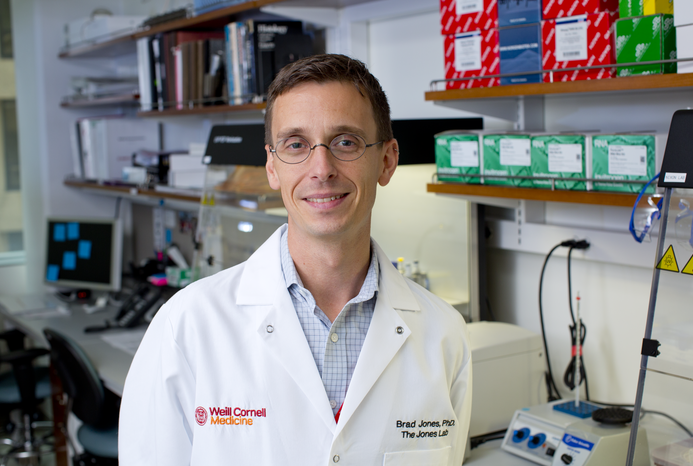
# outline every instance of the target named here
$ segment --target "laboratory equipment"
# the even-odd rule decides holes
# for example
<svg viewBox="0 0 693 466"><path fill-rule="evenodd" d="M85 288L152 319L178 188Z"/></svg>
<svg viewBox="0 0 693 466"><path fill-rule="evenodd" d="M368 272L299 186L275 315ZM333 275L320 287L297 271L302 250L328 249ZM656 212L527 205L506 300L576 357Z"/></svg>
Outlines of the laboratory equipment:
<svg viewBox="0 0 693 466"><path fill-rule="evenodd" d="M503 430L507 427L515 411L524 407L538 404L546 400L546 390L544 380L545 362L541 336L535 333L512 324L497 322L480 321L468 324L472 355L473 391L470 436L474 437Z"/></svg>
<svg viewBox="0 0 693 466"><path fill-rule="evenodd" d="M594 412L604 411L607 416L600 422L594 420L595 414L585 420L554 408L565 403L565 399L552 402L518 410L513 417L500 448L508 452L544 466L613 466L623 464L625 460L630 429L626 422L630 419L618 419L609 415L615 412L610 408ZM639 466L649 466L647 459L648 446L646 433L641 431L637 448L641 455L642 460L635 464Z"/></svg>
<svg viewBox="0 0 693 466"><path fill-rule="evenodd" d="M640 369L626 465L631 466L645 462L659 466L685 466L693 464L693 432L693 412L691 400L693 389L693 322L690 311L690 304L693 293L693 215L689 207L693 204L693 168L691 132L693 125L693 110L679 110L673 115L658 184L658 188L664 188L657 246L645 331L640 353ZM637 447L641 442L642 426L646 426L649 451L646 457ZM662 418L646 415L654 412L670 419L665 422L657 422Z"/></svg>

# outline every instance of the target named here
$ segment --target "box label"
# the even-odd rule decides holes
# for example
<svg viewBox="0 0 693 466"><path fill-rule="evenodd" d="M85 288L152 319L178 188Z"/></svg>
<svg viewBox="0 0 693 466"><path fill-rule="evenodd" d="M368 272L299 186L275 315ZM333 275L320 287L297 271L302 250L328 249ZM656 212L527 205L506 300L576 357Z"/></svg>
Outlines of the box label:
<svg viewBox="0 0 693 466"><path fill-rule="evenodd" d="M647 147L642 145L635 146L619 145L609 145L608 152L608 166L609 174L616 175L647 176Z"/></svg>
<svg viewBox="0 0 693 466"><path fill-rule="evenodd" d="M587 36L587 25L586 16L579 19L572 19L569 21L556 21L555 31L556 35L555 50L556 61L585 60L588 58Z"/></svg>
<svg viewBox="0 0 693 466"><path fill-rule="evenodd" d="M461 15L468 14L477 13L483 11L483 0L456 0L456 13L459 17Z"/></svg>
<svg viewBox="0 0 693 466"><path fill-rule="evenodd" d="M583 169L582 158L582 144L548 144L548 166L550 172L558 172L581 173Z"/></svg>
<svg viewBox="0 0 693 466"><path fill-rule="evenodd" d="M450 141L450 152L451 166L462 167L479 167L478 147L478 143L474 141Z"/></svg>
<svg viewBox="0 0 693 466"><path fill-rule="evenodd" d="M501 165L508 165L531 166L530 139L509 139L505 138L500 140L500 161Z"/></svg>
<svg viewBox="0 0 693 466"><path fill-rule="evenodd" d="M669 183L685 183L687 175L687 173L683 173L667 172L665 175L664 182Z"/></svg>
<svg viewBox="0 0 693 466"><path fill-rule="evenodd" d="M482 38L480 33L474 33L472 34L455 36L455 67L457 71L477 70L481 68L481 42Z"/></svg>

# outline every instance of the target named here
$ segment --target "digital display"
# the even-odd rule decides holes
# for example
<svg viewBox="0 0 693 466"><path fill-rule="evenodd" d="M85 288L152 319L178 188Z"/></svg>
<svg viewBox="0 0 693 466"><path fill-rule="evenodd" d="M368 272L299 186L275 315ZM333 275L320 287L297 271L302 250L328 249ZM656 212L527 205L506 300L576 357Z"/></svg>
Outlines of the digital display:
<svg viewBox="0 0 693 466"><path fill-rule="evenodd" d="M119 225L115 220L91 221L68 219L48 219L45 282L50 285L79 288L118 290L120 286L120 263L115 259L120 257L122 239Z"/></svg>

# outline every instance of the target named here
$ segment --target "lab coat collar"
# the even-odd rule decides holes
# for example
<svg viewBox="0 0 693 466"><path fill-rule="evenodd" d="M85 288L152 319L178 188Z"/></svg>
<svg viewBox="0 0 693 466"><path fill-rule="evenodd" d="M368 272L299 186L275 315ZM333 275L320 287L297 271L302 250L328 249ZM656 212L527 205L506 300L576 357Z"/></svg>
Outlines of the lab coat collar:
<svg viewBox="0 0 693 466"><path fill-rule="evenodd" d="M281 267L280 248L280 237L287 228L286 224L280 227L247 261L242 275L236 303L240 305L270 305L274 303L278 293L285 287L285 283ZM415 311L420 311L419 304L405 280L394 267L390 267L391 261L376 242L371 241L376 251L380 268L379 298L387 294L387 300L392 307L396 309Z"/></svg>

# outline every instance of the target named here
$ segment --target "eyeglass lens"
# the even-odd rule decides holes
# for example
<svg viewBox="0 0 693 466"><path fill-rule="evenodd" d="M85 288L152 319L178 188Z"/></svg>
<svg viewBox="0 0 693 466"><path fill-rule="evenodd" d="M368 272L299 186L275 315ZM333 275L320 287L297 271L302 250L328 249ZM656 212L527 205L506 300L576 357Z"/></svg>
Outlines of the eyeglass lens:
<svg viewBox="0 0 693 466"><path fill-rule="evenodd" d="M345 161L351 161L359 158L365 152L366 144L364 140L359 136L351 134L343 134L334 138L329 145L329 149L335 158ZM278 142L276 152L279 157L289 163L297 163L306 159L309 155L311 150L321 144L318 144L312 148L307 140L300 137L290 137Z"/></svg>

